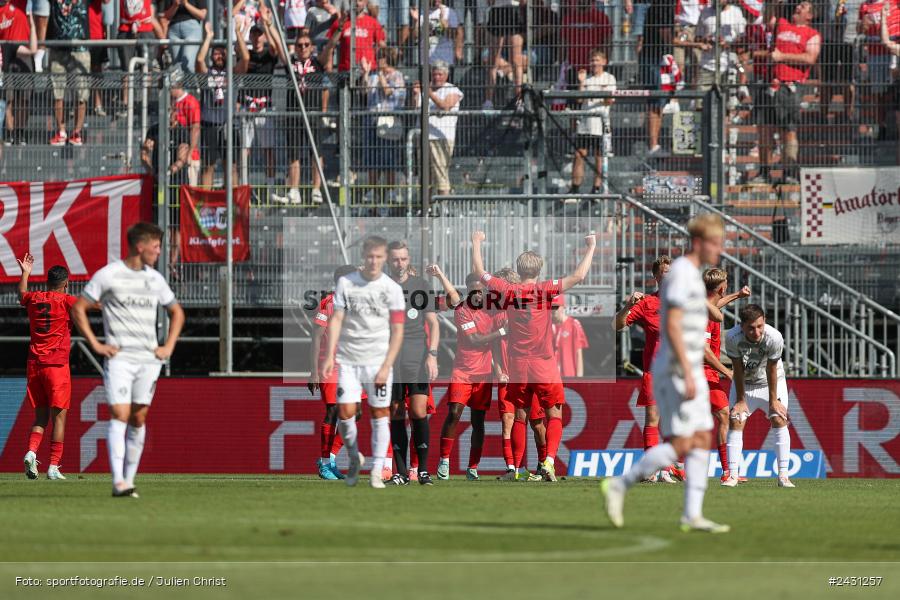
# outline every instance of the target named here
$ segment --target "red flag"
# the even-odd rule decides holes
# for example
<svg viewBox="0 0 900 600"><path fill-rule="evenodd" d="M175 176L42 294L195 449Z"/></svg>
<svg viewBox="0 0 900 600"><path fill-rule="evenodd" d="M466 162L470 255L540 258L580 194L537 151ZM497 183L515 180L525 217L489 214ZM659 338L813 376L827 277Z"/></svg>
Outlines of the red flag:
<svg viewBox="0 0 900 600"><path fill-rule="evenodd" d="M181 261L186 262L226 262L226 230L227 218L226 195L224 190L209 190L182 185L180 189L180 237ZM249 240L250 186L240 186L234 188L233 257L234 262L241 262L249 259Z"/></svg>

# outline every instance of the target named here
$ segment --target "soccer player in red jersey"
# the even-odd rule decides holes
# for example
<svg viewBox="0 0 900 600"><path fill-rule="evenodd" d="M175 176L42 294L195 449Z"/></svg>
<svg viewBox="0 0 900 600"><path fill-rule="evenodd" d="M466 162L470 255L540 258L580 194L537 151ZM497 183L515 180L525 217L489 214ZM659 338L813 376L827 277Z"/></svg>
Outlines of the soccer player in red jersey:
<svg viewBox="0 0 900 600"><path fill-rule="evenodd" d="M334 296L333 292L326 295L321 301L313 323L317 326L313 332L310 356L310 378L307 386L312 394L318 390L325 405L325 414L320 429L321 454L317 462L317 469L320 478L328 480L339 480L345 478L336 466L335 458L344 443L337 431L337 397L338 365L329 381L321 381L319 374L328 347L327 332L328 321L333 313L333 302ZM343 276L358 270L350 264L336 268L333 275L335 284Z"/></svg>
<svg viewBox="0 0 900 600"><path fill-rule="evenodd" d="M25 475L34 481L38 476L36 456L46 428L52 416L53 423L52 438L50 446L50 465L47 472L48 480L65 480L59 469L63 452L66 417L71 398L71 380L69 364L71 319L70 310L77 299L66 292L68 285L68 270L62 266L52 266L47 273L47 291L28 291L28 280L33 268L34 258L27 252L23 259L17 261L22 271L18 289L20 304L26 308L29 318L31 338L27 363L27 378L26 397L35 409L35 416L29 437L28 450L24 458Z"/></svg>
<svg viewBox="0 0 900 600"><path fill-rule="evenodd" d="M584 371L583 350L589 347L588 341L582 326L577 319L570 317L566 314L564 296L558 296L552 300L552 325L555 352L561 375L565 377L583 377Z"/></svg>
<svg viewBox="0 0 900 600"><path fill-rule="evenodd" d="M706 335L707 343L705 351L704 370L709 387L711 408L716 421L717 436L716 441L723 472L721 480L726 482L730 475L728 467L727 438L729 427L729 390L733 372L723 365L720 360L721 346L721 323L710 320L707 326ZM749 297L751 293L750 288L745 286L737 292L725 295L728 284L727 272L720 268L709 268L704 273L703 277L709 301L720 308L738 299Z"/></svg>
<svg viewBox="0 0 900 600"><path fill-rule="evenodd" d="M592 234L585 237L585 252L576 269L567 277L539 282L537 279L543 267L543 259L535 252L525 251L516 259L516 269L522 280L520 284L511 284L486 272L480 247L485 238L484 232L476 231L473 235L472 271L482 280L489 291L485 304L489 309L493 302L506 310L509 321L510 382L508 393L517 408L531 408L535 398L546 412L548 418L547 431L547 455L541 463L540 472L545 481L555 481L555 458L562 438L562 406L565 402L563 386L553 351L553 345L550 306L552 299L583 281L589 273L596 244L596 236Z"/></svg>
<svg viewBox="0 0 900 600"><path fill-rule="evenodd" d="M462 299L459 293L437 265L430 265L426 271L439 280L447 296L447 305L454 309L454 322L457 328L457 349L447 394L448 402L448 413L442 428L440 444L440 459L437 471L438 479L449 480L450 455L457 436L457 426L464 409L469 406L472 431L470 455L466 476L467 480L478 480L477 466L480 461L483 447L485 415L490 406L492 389L492 343L506 335L505 327L494 328L494 319L483 307L483 285L478 276L473 273L466 277L467 298Z"/></svg>

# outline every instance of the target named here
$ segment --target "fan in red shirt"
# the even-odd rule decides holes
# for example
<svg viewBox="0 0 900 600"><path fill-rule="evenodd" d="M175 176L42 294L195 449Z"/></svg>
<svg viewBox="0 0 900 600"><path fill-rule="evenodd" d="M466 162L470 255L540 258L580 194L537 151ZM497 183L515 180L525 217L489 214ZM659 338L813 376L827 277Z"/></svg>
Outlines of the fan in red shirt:
<svg viewBox="0 0 900 600"><path fill-rule="evenodd" d="M590 69L591 53L597 50L607 50L612 38L612 30L609 19L603 11L599 10L591 0L573 0L574 6L567 8L561 24L561 38L568 50L567 59L571 71L576 74L579 69Z"/></svg>
<svg viewBox="0 0 900 600"><path fill-rule="evenodd" d="M554 347L561 377L584 377L583 350L589 347L588 341L582 326L577 319L570 317L566 314L564 296L558 296L552 300L552 314Z"/></svg>
<svg viewBox="0 0 900 600"><path fill-rule="evenodd" d="M634 324L641 326L645 335L642 365L643 375L637 405L646 407L643 434L644 450L659 444L659 414L652 392L652 376L650 368L659 345L660 325L660 299L657 292L646 294L636 291L626 300L625 304L615 317L614 322L615 330L619 331ZM665 275L669 270L672 261L669 256L661 255L652 263L652 274L659 288Z"/></svg>
<svg viewBox="0 0 900 600"><path fill-rule="evenodd" d="M326 357L328 345L327 329L328 323L333 313L333 300L334 296L333 292L326 295L320 302L313 322L316 326L313 332L310 356L310 377L307 385L311 393L318 390L325 405L325 415L320 425L320 457L317 461L317 468L320 478L328 480L344 479L344 475L336 468L335 457L344 444L337 430L337 387L339 366L333 370L331 377L325 381L320 380L320 369ZM340 278L357 270L353 265L347 265L336 268L333 275L335 285Z"/></svg>
<svg viewBox="0 0 900 600"><path fill-rule="evenodd" d="M489 310L493 305L506 310L509 323L509 354L510 366L509 399L519 408L530 408L535 398L547 412L546 457L541 462L539 471L545 481L555 481L555 460L562 438L562 406L565 401L562 383L553 350L550 303L552 299L583 281L589 273L596 244L596 236L592 234L585 237L586 246L583 256L575 270L565 278L542 281L537 280L543 267L543 259L535 252L525 251L516 259L516 270L522 281L518 284L511 284L486 272L480 247L485 238L485 233L477 230L473 235L472 271L483 281L489 292L484 303Z"/></svg>
<svg viewBox="0 0 900 600"><path fill-rule="evenodd" d="M69 364L71 319L69 313L77 298L66 293L68 285L68 270L62 266L52 266L47 273L47 291L28 291L28 279L32 271L34 259L29 253L22 260L18 260L22 273L18 288L21 305L26 308L29 318L31 338L27 362L27 378L26 397L36 412L29 438L28 449L24 459L26 477L36 480L38 476L36 455L51 416L53 420L53 430L50 448L50 465L47 475L48 479L66 479L58 470L63 451L66 416L71 401L71 380Z"/></svg>
<svg viewBox="0 0 900 600"><path fill-rule="evenodd" d="M707 330L707 344L704 369L709 387L711 408L717 423L717 447L723 471L722 482L729 478L727 450L727 437L729 426L729 405L728 394L732 377L732 371L720 362L721 344L721 323L709 319ZM750 288L745 286L738 292L725 295L728 285L727 271L720 268L710 268L705 271L703 275L709 301L720 308L734 301L751 295Z"/></svg>
<svg viewBox="0 0 900 600"><path fill-rule="evenodd" d="M459 293L437 265L430 265L426 272L440 281L446 294L447 306L453 308L457 342L456 354L447 392L448 412L441 431L440 456L437 473L439 479L449 479L450 457L457 435L457 426L465 407L469 406L472 429L470 453L466 477L469 481L478 480L477 468L482 455L485 415L490 406L492 390L492 344L507 334L504 327L495 328L492 316L483 307L483 285L476 274L469 274L466 278L467 297L463 300Z"/></svg>
<svg viewBox="0 0 900 600"><path fill-rule="evenodd" d="M359 64L365 59L372 65L376 64L376 48L386 47L386 35L379 21L366 13L367 0L355 0L355 7L357 13L355 31L355 63ZM340 19L335 20L327 32L328 41L322 52L323 64L329 65L332 61L331 57L335 46L339 44L339 55L338 70L345 72L350 71L351 65L350 49L351 45L351 21L349 12L344 12Z"/></svg>

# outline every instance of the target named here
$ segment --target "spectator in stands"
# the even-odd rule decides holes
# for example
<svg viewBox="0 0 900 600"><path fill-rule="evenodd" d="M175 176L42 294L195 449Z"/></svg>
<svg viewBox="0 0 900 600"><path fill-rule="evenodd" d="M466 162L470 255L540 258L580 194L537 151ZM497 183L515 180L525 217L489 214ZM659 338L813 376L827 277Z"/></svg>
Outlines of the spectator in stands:
<svg viewBox="0 0 900 600"><path fill-rule="evenodd" d="M769 150L774 129L782 131L783 149L782 159L783 171L782 182L794 184L800 182L797 164L799 155L799 144L797 132L801 117L802 86L809 76L811 68L817 62L821 47L821 35L809 25L813 19L813 8L811 2L803 1L796 5L790 21L780 17L775 26L773 46L768 53L768 59L772 65L769 84L766 91L768 102L759 114L761 144L760 149L760 171L754 182L767 182L769 178Z"/></svg>
<svg viewBox="0 0 900 600"><path fill-rule="evenodd" d="M381 24L374 18L366 13L367 7L366 0L355 0L354 5L357 14L356 21L355 44L355 60L358 65L364 57L371 64L376 63L376 49L386 47L386 36ZM351 21L349 12L344 12L339 19L332 24L327 33L328 40L322 53L322 63L330 69L334 49L339 43L338 69L342 72L350 72L351 64L350 47Z"/></svg>
<svg viewBox="0 0 900 600"><path fill-rule="evenodd" d="M205 25L206 35L197 55L195 68L197 73L205 75L201 80L202 136L201 160L202 166L201 182L204 187L212 188L216 166L222 162L224 168L230 168L224 165L227 138L226 131L226 101L228 81L226 67L227 53L233 51L228 46L218 43L213 46L214 32L208 21ZM236 32L238 51L238 60L234 62L233 71L236 75L246 73L249 61L249 52L241 34ZM239 136L236 130L233 137L237 147ZM211 54L210 65L206 62L207 54ZM232 180L237 184L236 169ZM229 167L235 169L234 163Z"/></svg>
<svg viewBox="0 0 900 600"><path fill-rule="evenodd" d="M431 174L432 182L439 195L446 195L451 193L449 170L454 148L458 116L438 114L429 116L428 124ZM458 112L460 104L464 96L457 86L449 82L449 65L439 61L432 64L431 71L431 81L429 97L429 110L440 113L449 112ZM421 106L422 99L421 86L417 81L412 89L417 107Z"/></svg>
<svg viewBox="0 0 900 600"><path fill-rule="evenodd" d="M661 76L663 57L672 52L674 9L671 0L649 0L640 32L636 23L634 29L638 36L637 47L639 62L640 85L644 88L653 91L661 91L663 82ZM648 156L658 156L663 152L659 141L662 124L662 110L666 103L665 99L651 99L648 108Z"/></svg>
<svg viewBox="0 0 900 600"><path fill-rule="evenodd" d="M866 61L859 66L862 72L861 80L866 83L860 86L860 105L862 109L860 134L874 136L876 131L867 123L877 123L883 129L885 121L885 108L888 104L887 91L892 81L891 65L892 57L889 51L881 42L882 9L894 0L867 0L860 5L858 29L865 38ZM896 35L900 30L897 23L888 22L889 34Z"/></svg>
<svg viewBox="0 0 900 600"><path fill-rule="evenodd" d="M821 30L823 34L821 59L820 106L820 116L823 123L827 122L833 98L839 94L842 98L842 120L850 123L855 113L855 101L856 87L854 83L854 71L855 67L854 54L858 34L859 10L862 0L832 0L832 5L823 16L824 25Z"/></svg>
<svg viewBox="0 0 900 600"><path fill-rule="evenodd" d="M883 45L892 56L900 56L900 44L892 40L889 29L889 24L893 18L900 16L900 14L895 14L892 10L889 2L885 2L882 10L881 27L880 37ZM894 114L898 124L898 129L900 129L900 109ZM897 150L897 164L900 164L900 141L898 141Z"/></svg>
<svg viewBox="0 0 900 600"><path fill-rule="evenodd" d="M699 90L708 91L716 84L717 67L722 83L727 83L728 70L739 65L739 60L736 53L738 41L743 38L747 25L741 9L729 0L719 0L719 15L715 6L707 5L700 13L697 26L694 32L695 40L689 44L701 51L696 84ZM718 43L718 67L716 61L716 47Z"/></svg>
<svg viewBox="0 0 900 600"><path fill-rule="evenodd" d="M307 31L315 46L316 53L321 53L328 41L328 32L332 25L339 17L339 9L328 0L315 0L315 4L308 9L305 25ZM291 40L296 39L300 32L298 30L292 35L288 32L286 39ZM292 41L287 51L293 55L294 50Z"/></svg>
<svg viewBox="0 0 900 600"><path fill-rule="evenodd" d="M594 179L591 193L595 194L603 192L603 158L612 155L612 149L610 110L614 100L610 98L589 98L581 100L581 109L593 113L589 116L579 118L576 127L576 150L573 162L570 193L577 194L584 178L585 162L590 154L595 158ZM591 55L591 75L584 69L580 69L577 74L580 91L588 91L611 92L616 90L616 78L606 70L607 56L603 50L595 50Z"/></svg>
<svg viewBox="0 0 900 600"><path fill-rule="evenodd" d="M232 9L235 32L243 33L245 42L250 42L250 28L257 23L259 16L260 8L263 4L265 0L235 0ZM221 23L223 23L222 29L225 30L227 21L227 9L223 5L222 10L223 17Z"/></svg>
<svg viewBox="0 0 900 600"><path fill-rule="evenodd" d="M83 127L86 115L87 103L91 95L89 75L91 67L90 53L87 47L77 42L89 39L88 4L89 0L72 0L71 3L51 2L51 6L48 31L48 39L53 40L76 42L69 47L55 47L50 49L50 66L54 103L54 111L57 129L50 141L51 146L64 146L67 142L74 146L83 146ZM75 121L71 136L67 132L64 103L66 91L70 83L74 84L76 95ZM74 75L74 81L67 81L69 75Z"/></svg>
<svg viewBox="0 0 900 600"><path fill-rule="evenodd" d="M580 85L577 79L577 72L592 69L592 54L594 50L602 50L608 55L608 48L612 39L612 30L608 18L604 12L600 11L592 0L570 0L574 4L568 8L562 20L561 35L563 45L566 51L564 60L568 62L568 80L570 87L575 88Z"/></svg>
<svg viewBox="0 0 900 600"><path fill-rule="evenodd" d="M185 90L182 73L179 68L170 79L171 110L169 119L170 153L168 172L172 183L177 184L186 182L194 186L198 184L200 159L199 148L201 133L201 109L199 101ZM148 174L155 175L159 172L157 153L158 135L158 124L149 129L141 151L141 161Z"/></svg>
<svg viewBox="0 0 900 600"><path fill-rule="evenodd" d="M464 32L455 10L445 4L443 0L431 0L431 9L428 16L430 27L429 50L429 62L443 61L450 65L452 74L452 65L463 60L463 50ZM420 20L417 8L409 8L409 14L413 23L419 24ZM412 36L412 40L417 40L419 27L416 27Z"/></svg>
<svg viewBox="0 0 900 600"><path fill-rule="evenodd" d="M89 40L96 41L106 39L106 29L103 22L103 5L108 3L112 0L90 0L88 6ZM102 73L109 62L109 55L108 48L104 46L97 46L91 45L89 49L90 57L90 71L96 78L95 82L103 80L96 76ZM92 84L93 93L93 108L96 115L101 117L107 114L103 105L102 92L102 83Z"/></svg>
<svg viewBox="0 0 900 600"><path fill-rule="evenodd" d="M673 56L680 69L688 81L694 81L693 72L701 61L700 52L701 48L696 41L696 31L700 18L700 14L704 6L709 7L708 0L680 0L676 3L675 16L675 26L673 44ZM691 67L688 71L687 56L691 57Z"/></svg>
<svg viewBox="0 0 900 600"><path fill-rule="evenodd" d="M27 86L18 86L9 89L4 78L11 73L23 73L30 72L31 57L37 53L37 29L31 15L25 15L26 0L0 0L0 41L29 40L28 46L6 44L0 45L0 139L4 140L4 145L11 145L16 143L25 144L24 126L27 122L27 103L31 95L25 96ZM9 128L5 139L3 133L7 124Z"/></svg>
<svg viewBox="0 0 900 600"><path fill-rule="evenodd" d="M304 123L300 115L300 101L297 96L297 90L289 89L287 95L287 110L290 114L285 120L284 126L289 162L286 194L282 196L273 194L273 200L280 203L296 205L302 203L299 187L300 181L301 157L308 157L313 187L311 198L313 203L321 203L323 198L320 188L322 183L318 170L313 165L313 156ZM295 53L288 57L283 47L279 46L282 63L286 65L289 75L294 72L306 111L320 111L329 104L329 83L326 66L315 56L312 38L302 29L295 42ZM310 118L310 126L314 141L318 145L321 135L321 128L319 122Z"/></svg>
<svg viewBox="0 0 900 600"><path fill-rule="evenodd" d="M367 128L366 153L365 163L369 170L368 181L369 186L377 186L383 173L385 183L388 187L388 201L393 204L396 194L394 188L396 171L402 167L402 152L405 132L401 115L379 115L375 114L370 117L370 123ZM364 58L361 64L363 78L367 91L367 106L372 113L402 110L406 104L406 82L402 73L396 69L400 53L394 48L379 49L377 65L370 65Z"/></svg>
<svg viewBox="0 0 900 600"><path fill-rule="evenodd" d="M584 377L584 361L583 352L589 345L587 337L581 324L578 319L567 316L564 296L560 295L553 298L551 303L552 311L551 317L552 321L552 331L554 343L554 350L560 371L561 377Z"/></svg>
<svg viewBox="0 0 900 600"><path fill-rule="evenodd" d="M203 23L208 15L207 0L160 0L163 9L160 20L167 37L173 42L172 51L173 59L179 63L185 71L194 71L199 47L195 44L203 39ZM182 44L178 42L194 42L194 44Z"/></svg>
<svg viewBox="0 0 900 600"><path fill-rule="evenodd" d="M502 63L501 56L505 48L509 47L509 58L512 65L514 89L517 100L520 97L526 63L524 48L526 32L526 0L492 0L487 26L491 39L484 104L483 108L492 109L498 72L502 72Z"/></svg>
<svg viewBox="0 0 900 600"><path fill-rule="evenodd" d="M119 0L119 23L117 39L124 40L149 40L165 38L162 27L155 15L153 0ZM137 55L147 59L155 53L151 53L150 48L146 46L119 46L118 51L120 66L127 71L132 59ZM126 77L123 88L122 101L123 107L128 105L129 82ZM95 109L96 114L101 114Z"/></svg>
<svg viewBox="0 0 900 600"><path fill-rule="evenodd" d="M39 48L33 59L35 72L42 72L44 67L44 60L46 49L43 44L46 39L49 24L50 6L50 0L29 0L29 7L27 11L33 16L37 33Z"/></svg>
<svg viewBox="0 0 900 600"><path fill-rule="evenodd" d="M263 151L267 181L267 190L271 191L275 184L275 154L276 142L275 119L265 114L272 110L273 90L272 81L275 70L280 62L278 49L275 43L268 43L268 40L278 40L278 33L274 25L272 13L265 5L261 5L257 23L251 26L249 33L250 43L247 74L252 80L251 85L241 87L240 101L245 111L259 115L242 119L242 138L245 160L249 160L252 148L256 146Z"/></svg>

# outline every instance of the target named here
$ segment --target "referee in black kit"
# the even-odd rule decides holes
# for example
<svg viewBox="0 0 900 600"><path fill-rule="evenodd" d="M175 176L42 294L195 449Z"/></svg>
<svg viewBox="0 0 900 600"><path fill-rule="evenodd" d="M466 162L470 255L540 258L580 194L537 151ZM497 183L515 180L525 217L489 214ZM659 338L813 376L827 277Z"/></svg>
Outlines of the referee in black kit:
<svg viewBox="0 0 900 600"><path fill-rule="evenodd" d="M413 437L419 462L418 481L421 485L434 485L427 471L430 434L428 416L428 401L431 381L437 377L438 371L437 360L439 341L439 326L434 304L435 297L428 283L411 269L409 248L404 241L394 241L388 245L388 263L392 277L403 289L406 307L403 344L393 369L393 380L391 414L391 436L394 458L397 468L389 483L395 485L408 485L407 454L409 442L406 426L407 398ZM426 341L426 325L429 330Z"/></svg>

